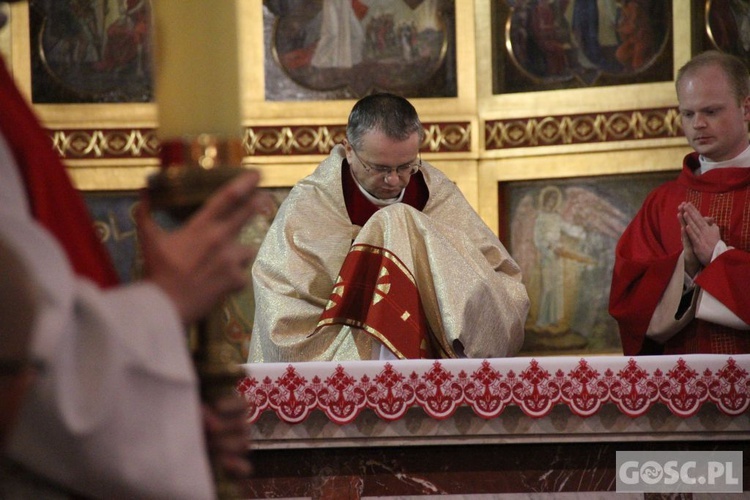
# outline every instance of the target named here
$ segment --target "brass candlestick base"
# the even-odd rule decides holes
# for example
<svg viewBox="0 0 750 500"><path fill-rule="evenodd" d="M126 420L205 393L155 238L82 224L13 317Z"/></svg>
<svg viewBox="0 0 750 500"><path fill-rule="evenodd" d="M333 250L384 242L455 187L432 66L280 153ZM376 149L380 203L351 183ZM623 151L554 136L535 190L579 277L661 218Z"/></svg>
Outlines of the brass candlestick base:
<svg viewBox="0 0 750 500"><path fill-rule="evenodd" d="M242 145L239 139L224 139L211 135L201 135L196 137L167 141L162 144L162 169L149 178L147 191L153 213L163 226L170 228L177 227L187 220L218 188L241 173ZM201 386L201 398L208 403L235 392L238 381L244 375L240 367L227 360L223 354L226 346L224 335L224 303L218 305L192 328L190 334L191 350ZM211 457L217 492L219 499L240 498L239 485L225 476L215 459Z"/></svg>
<svg viewBox="0 0 750 500"><path fill-rule="evenodd" d="M241 141L237 139L222 139L212 135L205 134L192 138L166 141L162 144L161 159L162 170L148 179L148 192L153 211L163 212L174 218L176 223L181 223L197 210L216 189L242 172L241 163L243 155Z"/></svg>

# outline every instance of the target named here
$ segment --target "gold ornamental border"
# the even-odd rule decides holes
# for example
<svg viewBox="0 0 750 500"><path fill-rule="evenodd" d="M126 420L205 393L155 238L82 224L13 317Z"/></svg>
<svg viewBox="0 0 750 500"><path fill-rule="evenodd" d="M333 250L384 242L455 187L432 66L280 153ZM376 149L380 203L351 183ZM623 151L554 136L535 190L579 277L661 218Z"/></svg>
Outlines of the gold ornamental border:
<svg viewBox="0 0 750 500"><path fill-rule="evenodd" d="M547 146L616 142L679 137L683 135L678 112L674 107L656 109L620 111L605 113L489 120L485 121L485 150L490 151L502 149ZM133 158L158 158L159 145L155 128L140 128L134 129L114 128L110 129L52 129L48 131L54 147L63 159L90 160ZM278 125L245 127L243 145L247 156L287 156L328 154L335 144L340 143L345 136L345 124L330 125ZM471 152L471 122L424 123L425 137L421 150L430 153Z"/></svg>
<svg viewBox="0 0 750 500"><path fill-rule="evenodd" d="M245 153L250 156L276 156L317 155L329 153L334 146L345 138L346 124L312 125L292 126L280 125L246 127L244 137ZM471 152L471 123L467 121L457 122L423 123L425 137L420 151L434 153Z"/></svg>
<svg viewBox="0 0 750 500"><path fill-rule="evenodd" d="M146 159L158 158L160 149L156 129L150 128L127 129L118 128L114 129L66 129L48 130L53 146L61 158L68 160ZM345 137L345 125L266 126L251 126L244 130L243 145L246 156L278 156L321 155L328 154L336 143L340 143ZM448 152L467 152L471 150L471 123L467 122L425 123L425 138L421 148L423 152L439 153Z"/></svg>
<svg viewBox="0 0 750 500"><path fill-rule="evenodd" d="M683 135L678 111L673 106L664 108L631 110L604 113L522 118L502 120L487 120L485 124L485 150L491 150L528 147L631 141L635 140L679 137Z"/></svg>
<svg viewBox="0 0 750 500"><path fill-rule="evenodd" d="M116 129L74 129L48 130L54 148L62 159L91 160L153 158L157 158L159 154L159 144L155 129L151 128L128 129L118 128Z"/></svg>

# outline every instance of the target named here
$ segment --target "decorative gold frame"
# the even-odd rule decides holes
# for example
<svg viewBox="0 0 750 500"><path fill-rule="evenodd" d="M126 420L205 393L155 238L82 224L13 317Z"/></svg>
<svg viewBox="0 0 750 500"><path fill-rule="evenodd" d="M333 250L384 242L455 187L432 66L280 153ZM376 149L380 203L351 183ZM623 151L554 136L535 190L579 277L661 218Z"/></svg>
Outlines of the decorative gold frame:
<svg viewBox="0 0 750 500"><path fill-rule="evenodd" d="M158 146L155 135L157 120L156 106L152 103L142 104L84 104L76 105L56 104L34 105L35 111L49 131L55 147L70 168L71 175L79 188L86 190L108 190L135 189L144 186L146 176L158 166ZM31 87L29 16L29 6L25 2L11 5L10 35L11 41L10 67L22 92L30 99Z"/></svg>
<svg viewBox="0 0 750 500"><path fill-rule="evenodd" d="M346 100L319 102L266 102L264 98L262 2L238 0L242 86L242 102L245 129L246 161L262 171L264 186L290 186L313 169L340 137L353 101ZM146 177L158 167L158 145L155 132L158 121L157 104L90 104L34 105L35 109L52 136L53 142L68 166L76 185L83 190L129 190L143 187ZM458 159L459 165L445 167L455 172L457 182L470 194L476 191L476 174L468 172L464 160L475 158L478 147L476 108L476 65L473 38L458 36L456 49L457 61L458 97L442 99L419 99L414 102L426 125L428 136L423 148L424 158L438 164L444 159ZM11 7L10 65L23 92L30 97L31 81L29 27L29 5L20 3ZM456 33L474 33L473 8L456 9Z"/></svg>
<svg viewBox="0 0 750 500"><path fill-rule="evenodd" d="M423 157L449 174L492 229L498 228L497 182L516 179L602 174L675 168L686 148L674 109L676 101L672 82L499 95L491 93L492 49L491 0L479 0L456 9L458 97L413 100L425 124L429 135L422 149ZM301 102L265 102L264 95L262 3L249 0L239 0L242 103L244 113L246 160L263 172L263 186L288 187L311 171L341 137L352 100ZM83 105L35 105L36 110L49 130L77 185L83 190L128 190L143 187L146 176L158 166L155 130L158 120L156 104L87 104ZM11 6L10 64L22 90L30 95L28 5L21 3ZM689 60L691 43L691 14L673 1L674 68Z"/></svg>
<svg viewBox="0 0 750 500"><path fill-rule="evenodd" d="M264 76L263 69L264 51L262 34L263 24L261 2L255 2L240 0L241 36L241 53L243 81L243 104L248 125L277 125L282 117L285 125L306 125L312 122L328 125L335 124L344 124L353 103L349 100L310 102L267 102L264 98ZM476 77L475 50L472 38L459 33L474 33L474 7L461 2L460 8L456 8L456 32L459 34L456 41L458 92L457 98L416 99L415 104L423 121L430 123L440 121L469 121L474 115L476 107Z"/></svg>
<svg viewBox="0 0 750 500"><path fill-rule="evenodd" d="M343 136L346 120L354 100L287 102L269 102L264 99L264 72L263 19L261 2L240 1L240 31L242 87L242 104L245 111L245 144L250 160L264 175L263 186L290 186L313 169ZM427 137L422 147L423 158L443 169L454 179L470 201L475 204L477 193L476 159L479 142L476 114L476 55L472 37L456 35L458 95L454 98L413 99L414 103L426 128ZM474 6L462 3L460 9L456 8L456 33L474 33Z"/></svg>
<svg viewBox="0 0 750 500"><path fill-rule="evenodd" d="M493 94L491 77L478 79L477 112L483 132L480 142L478 167L479 195L477 206L479 213L491 228L498 230L501 215L498 211L498 183L514 180L589 176L676 169L688 150L675 109L677 104L673 82L668 82L497 95ZM492 75L491 45L492 33L490 0L476 2L476 42L478 55L477 75ZM691 14L676 0L673 4L674 72L691 57Z"/></svg>
<svg viewBox="0 0 750 500"><path fill-rule="evenodd" d="M498 231L503 215L498 209L498 187L500 183L522 180L676 170L683 155L689 152L673 110L676 104L673 82L502 95L493 95L490 75L492 71L490 5L494 0L457 1L462 8L456 10L458 97L447 99L417 99L414 103L428 128L428 140L423 146L423 158L441 168L454 180L491 229ZM262 10L260 1L240 0L243 99L248 161L263 172L263 186L288 187L313 170L336 140L351 107L352 101L310 102L266 102L264 98ZM158 167L151 140L158 118L155 104L35 105L80 189L94 191L131 190L144 186L146 176ZM22 3L11 6L11 30L8 38L0 38L0 44L23 91L30 95L28 6ZM691 57L691 17L681 1L673 1L674 70ZM681 436L696 436L705 426L700 422L688 422ZM551 420L536 420L541 428L549 429ZM455 439L465 441L464 432L458 432ZM584 425L566 417L559 421ZM611 431L611 419L605 422L605 431ZM289 446L288 436L282 437L282 446ZM589 439L600 439L601 431Z"/></svg>

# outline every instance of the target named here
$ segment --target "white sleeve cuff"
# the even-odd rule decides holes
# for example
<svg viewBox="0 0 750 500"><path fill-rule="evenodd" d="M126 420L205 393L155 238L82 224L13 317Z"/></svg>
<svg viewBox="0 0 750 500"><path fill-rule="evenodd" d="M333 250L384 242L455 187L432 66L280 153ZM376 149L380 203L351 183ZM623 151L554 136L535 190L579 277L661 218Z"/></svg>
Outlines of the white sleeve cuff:
<svg viewBox="0 0 750 500"><path fill-rule="evenodd" d="M701 289L697 302L696 309L696 318L740 330L750 330L750 325L746 323L722 303L709 293Z"/></svg>
<svg viewBox="0 0 750 500"><path fill-rule="evenodd" d="M719 240L714 249L713 252L711 259L712 263L719 255L734 247L728 247L724 241L723 240Z"/></svg>

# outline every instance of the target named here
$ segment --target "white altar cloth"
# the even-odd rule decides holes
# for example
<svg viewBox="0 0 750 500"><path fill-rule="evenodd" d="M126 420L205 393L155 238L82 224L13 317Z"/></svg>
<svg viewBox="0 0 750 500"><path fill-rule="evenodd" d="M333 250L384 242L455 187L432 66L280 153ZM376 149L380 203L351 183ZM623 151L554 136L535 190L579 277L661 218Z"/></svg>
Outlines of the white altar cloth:
<svg viewBox="0 0 750 500"><path fill-rule="evenodd" d="M301 424L315 412L322 412L327 420L338 425L353 423L363 411L369 409L380 419L390 422L402 419L411 408L421 408L429 419L442 420L450 418L459 408L466 407L482 419L495 419L510 407L517 406L527 417L542 418L563 406L576 416L586 418L596 415L602 408L614 406L619 412L633 418L642 416L658 405L664 405L672 415L685 419L696 415L704 405L714 405L724 416L741 418L740 430L750 430L746 413L750 404L750 355L684 355L678 356L625 357L621 356L559 357L435 360L362 361L335 363L322 362L249 364L243 365L247 375L237 387L248 403L248 419L256 423L265 412L273 412L280 421L289 424Z"/></svg>

